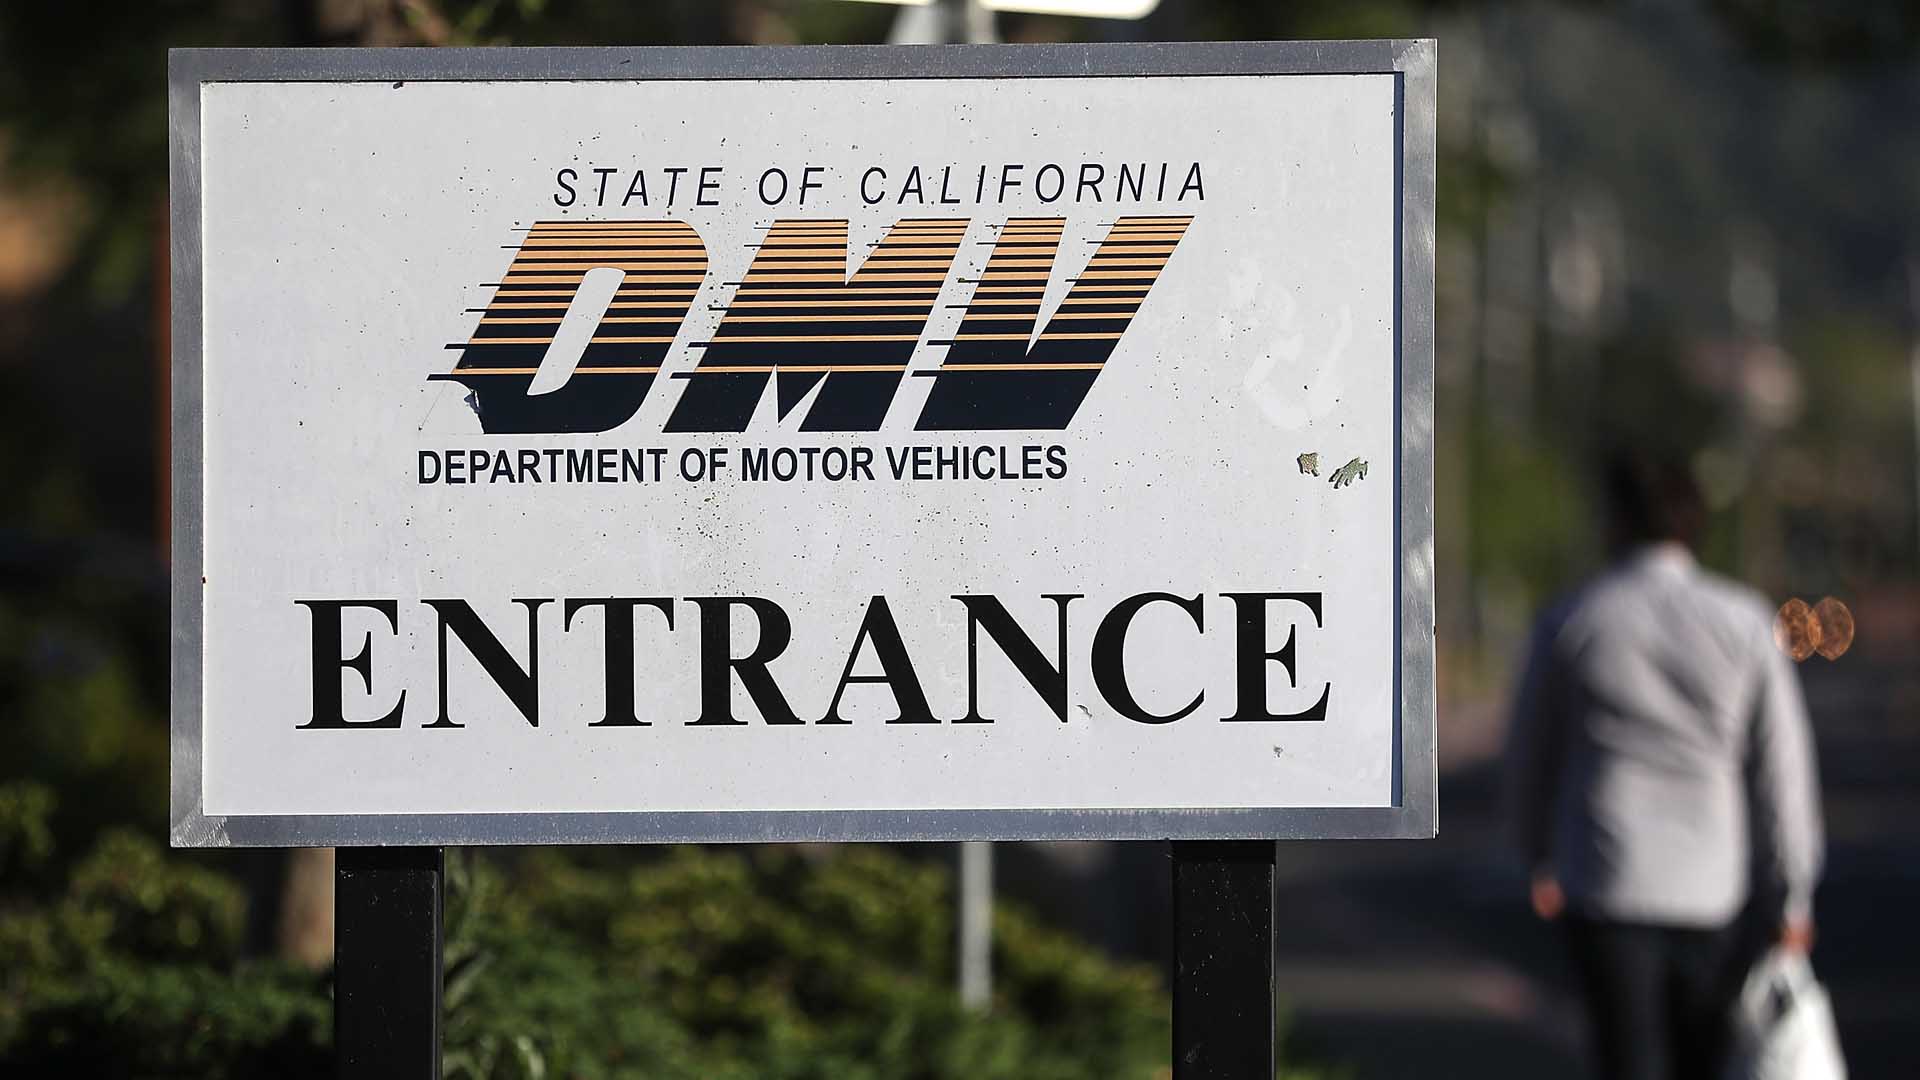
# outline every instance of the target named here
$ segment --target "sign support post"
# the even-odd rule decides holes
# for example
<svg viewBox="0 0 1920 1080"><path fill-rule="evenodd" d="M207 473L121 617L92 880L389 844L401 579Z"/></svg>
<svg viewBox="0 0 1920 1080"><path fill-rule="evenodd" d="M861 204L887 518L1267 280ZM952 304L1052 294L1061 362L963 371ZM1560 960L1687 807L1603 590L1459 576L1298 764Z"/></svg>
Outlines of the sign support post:
<svg viewBox="0 0 1920 1080"><path fill-rule="evenodd" d="M1276 842L1270 841L1176 841L1172 843L1174 939L1173 969L1173 1075L1176 1080L1215 1080L1273 1076L1276 1068L1276 1006L1274 972Z"/></svg>
<svg viewBox="0 0 1920 1080"><path fill-rule="evenodd" d="M440 1075L444 870L444 853L441 847L340 847L336 855L335 1050L339 1077L436 1080Z"/></svg>

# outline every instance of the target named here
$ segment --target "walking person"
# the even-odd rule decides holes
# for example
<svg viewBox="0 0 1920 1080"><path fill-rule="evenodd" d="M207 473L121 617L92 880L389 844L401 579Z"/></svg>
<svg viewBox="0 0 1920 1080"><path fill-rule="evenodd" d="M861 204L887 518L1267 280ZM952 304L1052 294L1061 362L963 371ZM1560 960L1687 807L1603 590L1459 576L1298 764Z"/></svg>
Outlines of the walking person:
<svg viewBox="0 0 1920 1080"><path fill-rule="evenodd" d="M1817 771L1805 703L1792 663L1771 641L1771 606L1751 590L1701 569L1692 553L1706 512L1685 466L1637 453L1612 459L1602 474L1611 564L1538 620L1514 707L1507 751L1508 795L1520 852L1532 872L1532 907L1541 918L1563 922L1587 1002L1599 1074L1605 1080L1718 1080L1727 1051L1731 999L1745 970L1770 946L1809 949L1813 936L1811 901L1823 850Z"/></svg>

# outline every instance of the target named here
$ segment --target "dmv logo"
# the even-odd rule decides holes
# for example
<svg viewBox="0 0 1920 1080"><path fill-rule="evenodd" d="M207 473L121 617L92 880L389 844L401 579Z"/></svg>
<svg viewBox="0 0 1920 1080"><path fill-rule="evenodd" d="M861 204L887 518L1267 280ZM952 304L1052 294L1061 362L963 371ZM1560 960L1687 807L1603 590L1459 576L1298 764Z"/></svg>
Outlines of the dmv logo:
<svg viewBox="0 0 1920 1080"><path fill-rule="evenodd" d="M744 432L772 380L780 419L810 400L799 427L806 431L872 431L880 428L969 226L966 219L903 219L895 224L850 277L847 220L777 220L735 290L711 339L688 343L702 354L696 367L673 375L687 382L665 427L668 432ZM486 433L600 433L628 421L644 402L707 274L707 251L697 231L681 221L540 222L530 228L473 332L453 370L429 377L465 384ZM920 430L1060 429L1067 426L1193 218L1127 215L1115 222L1036 339L1033 332L1065 228L1063 218L1018 218L1002 225L969 300L954 338L927 342L948 349L940 366L910 373L935 379L915 427Z"/></svg>

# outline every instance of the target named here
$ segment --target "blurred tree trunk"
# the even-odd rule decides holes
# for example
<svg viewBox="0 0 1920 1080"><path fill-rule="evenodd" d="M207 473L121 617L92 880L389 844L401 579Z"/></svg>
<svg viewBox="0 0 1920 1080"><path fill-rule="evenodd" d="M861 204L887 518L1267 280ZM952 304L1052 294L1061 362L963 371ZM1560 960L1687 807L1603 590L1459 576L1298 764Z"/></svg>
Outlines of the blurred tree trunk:
<svg viewBox="0 0 1920 1080"><path fill-rule="evenodd" d="M334 891L335 851L331 848L298 848L287 853L278 924L275 929L275 951L282 958L314 970L323 969L332 963L334 943Z"/></svg>

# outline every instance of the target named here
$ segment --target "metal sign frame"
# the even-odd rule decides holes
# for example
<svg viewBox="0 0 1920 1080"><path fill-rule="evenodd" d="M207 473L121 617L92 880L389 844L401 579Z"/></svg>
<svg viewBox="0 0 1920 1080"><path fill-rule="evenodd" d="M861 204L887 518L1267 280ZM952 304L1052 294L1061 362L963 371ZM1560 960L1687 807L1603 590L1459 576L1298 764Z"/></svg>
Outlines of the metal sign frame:
<svg viewBox="0 0 1920 1080"><path fill-rule="evenodd" d="M584 843L971 840L1428 838L1437 832L1434 655L1434 311L1436 45L1430 40L1277 43L643 48L389 49L186 49L169 55L172 311L172 726L171 837L174 846L469 845ZM1360 808L1024 809L208 816L203 810L203 456L201 86L221 82L777 80L1341 75L1384 75L1396 78L1398 233L1396 368L1398 445L1391 475L1398 494L1392 542L1398 604L1392 805Z"/></svg>

